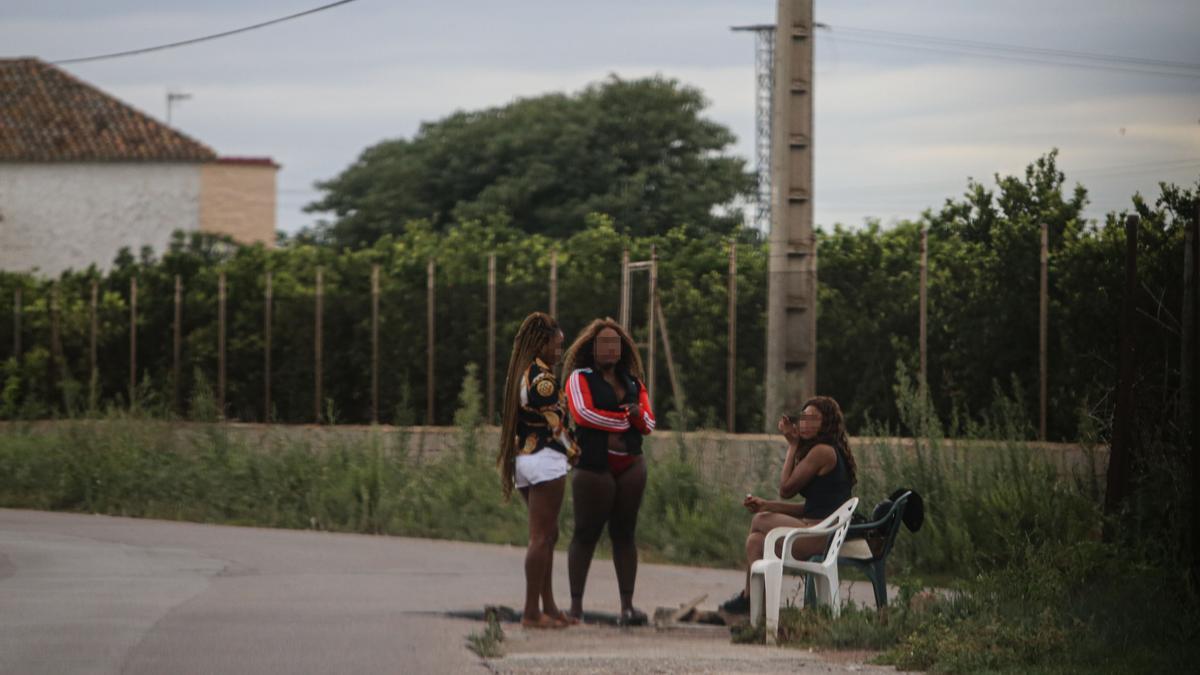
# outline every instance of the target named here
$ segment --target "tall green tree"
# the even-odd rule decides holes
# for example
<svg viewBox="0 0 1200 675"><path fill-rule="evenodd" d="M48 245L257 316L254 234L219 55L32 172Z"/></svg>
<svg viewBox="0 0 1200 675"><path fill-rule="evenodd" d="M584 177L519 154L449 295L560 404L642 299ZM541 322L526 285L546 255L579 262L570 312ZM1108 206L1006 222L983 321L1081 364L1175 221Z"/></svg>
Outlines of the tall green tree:
<svg viewBox="0 0 1200 675"><path fill-rule="evenodd" d="M918 368L918 305L919 233L922 226L929 231L928 324L928 379L931 398L943 419L958 420L950 434L970 433L969 422L1021 410L1022 432L1032 437L1038 417L1038 356L1040 232L1044 222L1049 232L1048 433L1052 439L1074 439L1086 430L1104 432L1111 421L1117 366L1118 319L1124 281L1125 214L1140 215L1137 341L1139 345L1140 403L1169 409L1179 376L1179 332L1184 226L1193 215L1200 190L1163 185L1153 203L1135 194L1126 213L1109 213L1103 222L1089 221L1082 216L1089 199L1083 185L1069 185L1053 151L1030 164L1022 176L996 176L992 186L970 181L963 195L916 219L885 230L877 227L820 231L820 290L818 342L819 390L839 398L854 429L868 419L897 421L892 386L895 364L902 361L912 375ZM1013 408L991 409L999 387L1014 402Z"/></svg>
<svg viewBox="0 0 1200 675"><path fill-rule="evenodd" d="M753 180L742 159L729 154L735 136L723 125L701 117L707 103L700 90L660 77L624 81L615 76L572 95L552 94L517 100L505 106L453 114L438 121L423 124L411 139L387 140L366 149L354 163L333 179L318 184L327 194L306 208L311 212L332 214L333 219L319 224L317 236L344 248L369 245L385 234L401 234L409 222L421 219L440 232L464 221L510 221L519 231L561 238L582 229L589 213L603 213L611 217L618 233L635 236L662 234L681 224L700 232L730 233L742 218L726 208L751 191Z"/></svg>

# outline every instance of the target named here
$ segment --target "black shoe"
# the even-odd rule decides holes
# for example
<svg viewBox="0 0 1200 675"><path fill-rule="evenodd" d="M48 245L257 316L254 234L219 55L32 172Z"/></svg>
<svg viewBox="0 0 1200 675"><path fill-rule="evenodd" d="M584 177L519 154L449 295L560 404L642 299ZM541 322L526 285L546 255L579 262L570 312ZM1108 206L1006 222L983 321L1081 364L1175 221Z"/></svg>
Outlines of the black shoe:
<svg viewBox="0 0 1200 675"><path fill-rule="evenodd" d="M618 620L618 626L624 627L635 626L645 626L648 622L648 618L645 613L635 608L630 608L627 610L622 610Z"/></svg>
<svg viewBox="0 0 1200 675"><path fill-rule="evenodd" d="M719 606L720 611L729 614L750 614L750 600L744 592L740 592Z"/></svg>

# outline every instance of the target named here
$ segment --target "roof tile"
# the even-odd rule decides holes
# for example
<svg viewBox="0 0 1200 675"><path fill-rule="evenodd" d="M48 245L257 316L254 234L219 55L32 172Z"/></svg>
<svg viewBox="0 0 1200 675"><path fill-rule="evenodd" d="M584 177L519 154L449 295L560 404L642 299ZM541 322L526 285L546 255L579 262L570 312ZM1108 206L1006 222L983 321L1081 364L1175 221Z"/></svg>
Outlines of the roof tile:
<svg viewBox="0 0 1200 675"><path fill-rule="evenodd" d="M76 78L59 68L35 58L0 59L0 161L41 162L72 161L213 161L218 157L211 148L158 121L114 97Z"/></svg>

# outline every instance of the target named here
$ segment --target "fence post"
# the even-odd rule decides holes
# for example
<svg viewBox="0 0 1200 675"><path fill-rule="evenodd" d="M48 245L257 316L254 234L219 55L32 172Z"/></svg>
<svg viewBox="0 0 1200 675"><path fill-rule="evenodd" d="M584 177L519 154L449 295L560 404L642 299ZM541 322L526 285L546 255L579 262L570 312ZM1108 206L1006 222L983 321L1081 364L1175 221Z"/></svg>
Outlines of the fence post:
<svg viewBox="0 0 1200 675"><path fill-rule="evenodd" d="M23 356L21 340L22 304L22 289L18 286L14 291L14 307L13 311L14 327L14 336L13 340L14 348L14 355L15 359L19 365L23 360Z"/></svg>
<svg viewBox="0 0 1200 675"><path fill-rule="evenodd" d="M379 424L379 312L380 290L380 266L376 263L372 268L371 288L372 298L371 338L372 344L371 388L372 396L372 403L371 424Z"/></svg>
<svg viewBox="0 0 1200 675"><path fill-rule="evenodd" d="M174 279L174 309L173 332L173 367L172 372L173 404L174 410L178 413L182 412L181 401L181 354L182 332L181 324L182 318L182 283L181 276L177 274Z"/></svg>
<svg viewBox="0 0 1200 675"><path fill-rule="evenodd" d="M656 409L655 403L656 385L656 347L655 306L657 295L657 262L656 245L651 244L651 262L649 272L648 334L648 348L647 389L648 399L652 410Z"/></svg>
<svg viewBox="0 0 1200 675"><path fill-rule="evenodd" d="M1048 225L1043 221L1041 229L1040 274L1039 307L1039 346L1039 440L1045 441L1047 436L1047 396L1048 386L1047 382L1048 372L1047 340L1048 322Z"/></svg>
<svg viewBox="0 0 1200 675"><path fill-rule="evenodd" d="M486 386L487 394L486 417L488 425L495 421L495 339L496 281L496 260L495 253L489 253L488 257L487 322L487 369Z"/></svg>
<svg viewBox="0 0 1200 675"><path fill-rule="evenodd" d="M223 268L219 271L218 284L218 408L222 421L226 416L226 287L226 273Z"/></svg>
<svg viewBox="0 0 1200 675"><path fill-rule="evenodd" d="M98 327L98 289L99 283L97 279L93 279L91 283L90 314L89 365L89 404L92 408L98 405L98 387L99 383L97 351Z"/></svg>
<svg viewBox="0 0 1200 675"><path fill-rule="evenodd" d="M918 385L923 401L927 395L927 281L928 259L928 233L923 224L920 233L919 293L919 364Z"/></svg>
<svg viewBox="0 0 1200 675"><path fill-rule="evenodd" d="M737 247L736 240L731 239L729 251L728 292L727 382L727 400L726 404L727 430L730 434L735 432L736 398L736 361L737 319Z"/></svg>
<svg viewBox="0 0 1200 675"><path fill-rule="evenodd" d="M271 270L266 270L265 277L264 312L263 318L264 332L264 399L263 420L268 423L273 421L271 388L272 350L272 307L273 299L272 276Z"/></svg>
<svg viewBox="0 0 1200 675"><path fill-rule="evenodd" d="M631 293L630 286L629 253L628 248L623 249L621 265L620 290L619 310L618 314L620 325L628 332L630 329L630 297Z"/></svg>
<svg viewBox="0 0 1200 675"><path fill-rule="evenodd" d="M680 431L687 431L686 403L683 392L679 383L670 344L668 326L659 300L657 296L653 297L654 312L657 317L659 328L659 333L662 339L668 372L674 398L676 411L680 414Z"/></svg>
<svg viewBox="0 0 1200 675"><path fill-rule="evenodd" d="M1184 253L1183 278L1183 301L1181 315L1180 400L1179 419L1196 419L1190 416L1192 383L1196 375L1195 370L1197 323L1197 288L1195 284L1198 259L1197 252L1197 238L1200 234L1197 230L1200 226L1200 206L1197 207L1196 219L1186 225ZM1182 428L1189 428L1189 423L1183 423ZM1200 548L1200 539L1195 544Z"/></svg>
<svg viewBox="0 0 1200 675"><path fill-rule="evenodd" d="M557 317L558 274L558 252L556 247L551 250L550 267L550 291L549 312L551 316Z"/></svg>
<svg viewBox="0 0 1200 675"><path fill-rule="evenodd" d="M1135 311L1137 287L1137 263L1138 215L1129 215L1126 220L1126 252L1125 279L1119 324L1119 374L1114 415L1113 434L1108 465L1105 498L1105 513L1111 517L1118 513L1128 493L1132 460L1134 432L1134 376L1136 349L1134 334ZM1103 536L1105 541L1113 541L1112 518L1105 520Z"/></svg>
<svg viewBox="0 0 1200 675"><path fill-rule="evenodd" d="M50 360L49 364L50 386L51 392L58 388L61 381L59 377L59 369L62 365L59 317L59 285L57 281L52 284L50 302Z"/></svg>
<svg viewBox="0 0 1200 675"><path fill-rule="evenodd" d="M1196 361L1200 344L1200 332L1196 323L1200 320L1200 205L1197 205L1187 240L1188 248L1192 264L1188 268L1188 276L1186 282L1187 313L1191 316L1190 322L1191 330L1186 343L1189 356L1185 365L1188 377L1186 386L1183 412L1190 420L1189 436L1191 460L1192 519L1192 583L1194 588L1200 581L1200 499L1195 497L1200 494L1200 380L1196 372Z"/></svg>
<svg viewBox="0 0 1200 675"><path fill-rule="evenodd" d="M316 270L314 331L314 419L317 424L322 424L322 355L323 351L322 344L323 285L323 268L318 266Z"/></svg>
<svg viewBox="0 0 1200 675"><path fill-rule="evenodd" d="M427 265L427 380L426 395L427 401L426 424L432 426L434 423L435 407L434 403L435 389L434 364L435 358L435 280L436 267L434 259L430 258Z"/></svg>
<svg viewBox="0 0 1200 675"><path fill-rule="evenodd" d="M137 365L136 361L137 351L137 332L136 328L137 312L137 297L138 293L137 278L133 275L130 282L130 348L129 395L129 401L131 408L135 401Z"/></svg>

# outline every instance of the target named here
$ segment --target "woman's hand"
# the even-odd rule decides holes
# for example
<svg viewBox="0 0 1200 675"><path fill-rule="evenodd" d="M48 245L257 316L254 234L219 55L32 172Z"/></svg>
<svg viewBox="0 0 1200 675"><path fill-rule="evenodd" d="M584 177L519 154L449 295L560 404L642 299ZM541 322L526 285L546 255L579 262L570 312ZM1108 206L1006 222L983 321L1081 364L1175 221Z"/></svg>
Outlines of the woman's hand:
<svg viewBox="0 0 1200 675"><path fill-rule="evenodd" d="M751 494L747 494L743 502L743 506L752 513L758 513L766 510L767 501Z"/></svg>
<svg viewBox="0 0 1200 675"><path fill-rule="evenodd" d="M626 411L628 419L640 419L642 414L640 406L636 404L623 404L621 407Z"/></svg>
<svg viewBox="0 0 1200 675"><path fill-rule="evenodd" d="M787 415L782 415L777 425L778 430L790 444L799 440L799 433L796 426Z"/></svg>

